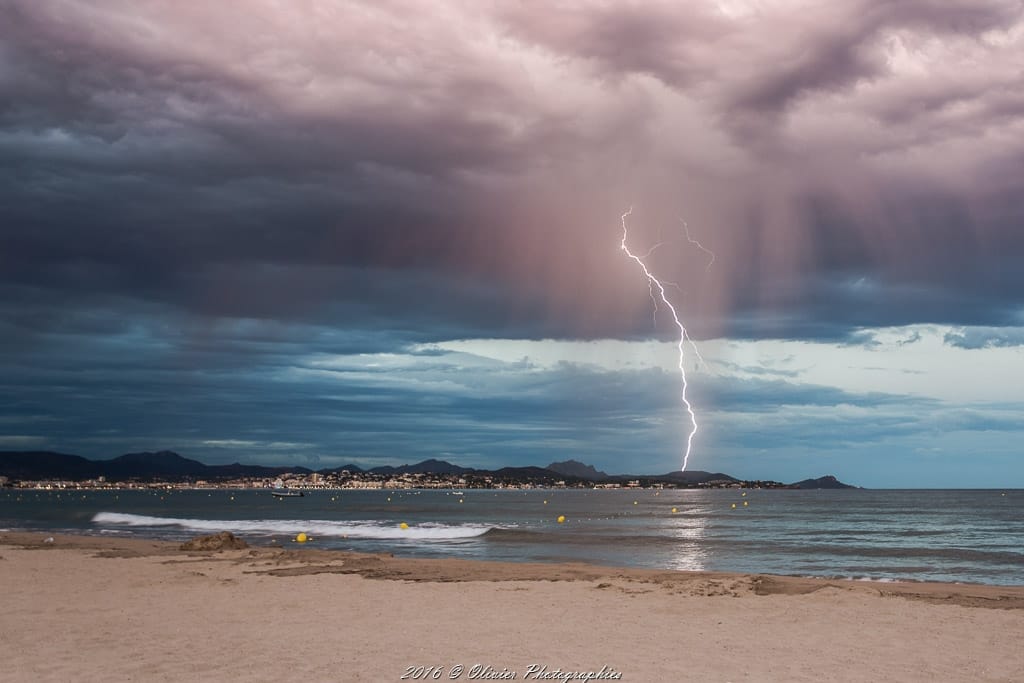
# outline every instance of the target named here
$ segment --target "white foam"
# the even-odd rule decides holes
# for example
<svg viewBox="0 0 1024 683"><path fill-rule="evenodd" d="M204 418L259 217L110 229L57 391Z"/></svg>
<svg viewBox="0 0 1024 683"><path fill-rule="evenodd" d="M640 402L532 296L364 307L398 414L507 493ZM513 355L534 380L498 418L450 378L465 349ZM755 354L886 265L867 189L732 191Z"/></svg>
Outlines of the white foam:
<svg viewBox="0 0 1024 683"><path fill-rule="evenodd" d="M807 578L829 581L832 580L842 580L875 583L889 583L912 582L917 581L917 579L909 578L879 577L874 577L859 575L806 575ZM805 575L794 574L794 576L803 576Z"/></svg>
<svg viewBox="0 0 1024 683"><path fill-rule="evenodd" d="M101 525L121 525L141 527L175 526L189 530L207 532L230 531L240 533L293 535L301 531L316 536L382 539L451 540L481 536L493 527L482 525L448 525L432 523L412 524L406 529L400 528L398 523L386 525L376 521L348 521L287 519L283 520L217 520L159 517L109 512L99 512L92 519L93 523Z"/></svg>

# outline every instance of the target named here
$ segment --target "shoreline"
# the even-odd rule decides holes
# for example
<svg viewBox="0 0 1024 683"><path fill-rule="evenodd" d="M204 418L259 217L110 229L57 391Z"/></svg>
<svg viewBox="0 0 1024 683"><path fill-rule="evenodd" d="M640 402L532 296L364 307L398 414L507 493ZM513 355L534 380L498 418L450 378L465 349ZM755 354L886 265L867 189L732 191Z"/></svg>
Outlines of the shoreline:
<svg viewBox="0 0 1024 683"><path fill-rule="evenodd" d="M547 492L451 496L442 492L389 495L374 492L292 501L273 500L269 494L189 491L180 493L76 494L58 499L44 493L7 501L0 531L36 531L185 540L197 534L233 531L255 544L287 546L300 530L316 537L315 546L369 553L386 552L416 557L445 557L520 562L578 562L618 567L764 573L832 580L938 582L1007 586L1024 585L1024 533L1014 521L1020 501L1009 494L916 494L771 492L703 493L686 496L575 493L551 497Z"/></svg>
<svg viewBox="0 0 1024 683"><path fill-rule="evenodd" d="M943 604L1001 609L1024 609L1024 585L1011 585L951 582L877 580L797 576L747 572L699 571L626 567L580 562L514 562L458 558L430 558L318 548L314 546L250 545L243 551L221 550L182 550L179 542L135 537L82 535L41 531L0 531L0 546L27 549L67 549L96 553L95 557L163 557L189 555L217 557L240 553L255 560L271 559L298 564L303 567L267 571L270 575L293 576L323 573L351 574L373 579L421 582L522 581L597 581L610 578L647 583L660 583L683 589L693 584L731 582L757 595L802 595L829 588Z"/></svg>
<svg viewBox="0 0 1024 683"><path fill-rule="evenodd" d="M850 581L735 573L668 571L575 564L543 564L395 557L310 548L250 547L236 550L186 551L170 541L66 535L26 532L0 532L0 581L6 590L4 610L0 610L0 638L7 646L3 671L25 680L279 680L284 676L321 680L422 680L428 667L440 667L443 680L571 680L530 678L529 671L617 672L622 680L748 680L771 681L870 680L1019 680L1024 667L1024 586Z"/></svg>

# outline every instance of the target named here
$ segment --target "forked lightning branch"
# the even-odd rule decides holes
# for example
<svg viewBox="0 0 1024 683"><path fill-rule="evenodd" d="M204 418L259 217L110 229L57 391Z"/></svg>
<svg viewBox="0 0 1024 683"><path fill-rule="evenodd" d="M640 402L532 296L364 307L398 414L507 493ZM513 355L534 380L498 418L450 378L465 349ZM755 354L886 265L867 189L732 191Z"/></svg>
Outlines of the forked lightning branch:
<svg viewBox="0 0 1024 683"><path fill-rule="evenodd" d="M687 332L674 306L667 296L665 286L651 271L642 258L631 251L627 244L628 231L626 219L632 212L632 207L621 216L622 232L621 248L624 253L639 265L647 279L652 300L656 311L660 301L668 309L679 332L679 339L677 343L678 359L678 368L682 384L681 399L691 425L686 441L681 470L686 471L693 444L693 440L698 430L698 425L695 412L687 396L688 383L685 368L685 344L689 341L697 358L702 360ZM687 239L712 256L712 263L715 255L691 238L687 226ZM648 251L647 256L654 252L660 244Z"/></svg>

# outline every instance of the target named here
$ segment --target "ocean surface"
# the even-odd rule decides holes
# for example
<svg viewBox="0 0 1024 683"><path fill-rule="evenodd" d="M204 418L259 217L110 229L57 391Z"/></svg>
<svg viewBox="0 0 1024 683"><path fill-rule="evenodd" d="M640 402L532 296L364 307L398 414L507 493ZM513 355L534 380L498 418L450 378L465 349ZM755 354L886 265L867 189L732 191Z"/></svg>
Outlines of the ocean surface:
<svg viewBox="0 0 1024 683"><path fill-rule="evenodd" d="M453 557L483 560L547 562L577 561L613 566L764 573L818 577L1024 585L1024 490L564 490L366 491L307 491L305 497L278 499L265 490L59 491L1 489L0 494L0 528L180 540L228 529L256 545L280 544L293 548L326 548L422 557ZM313 537L306 545L292 541L300 531Z"/></svg>

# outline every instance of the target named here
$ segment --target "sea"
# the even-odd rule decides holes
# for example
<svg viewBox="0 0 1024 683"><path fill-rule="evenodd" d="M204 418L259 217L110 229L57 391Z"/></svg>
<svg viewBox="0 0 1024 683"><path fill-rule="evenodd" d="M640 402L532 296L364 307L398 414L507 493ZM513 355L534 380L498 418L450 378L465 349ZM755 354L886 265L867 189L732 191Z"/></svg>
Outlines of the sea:
<svg viewBox="0 0 1024 683"><path fill-rule="evenodd" d="M37 490L0 488L0 530L182 540L227 529L254 545L391 553L398 556L525 562L579 562L621 567L739 572L880 581L933 581L1001 585L1024 585L1024 490L790 490L768 489L680 490L560 490L310 490L301 498L276 498L267 490ZM310 539L304 543L295 542L301 532Z"/></svg>

